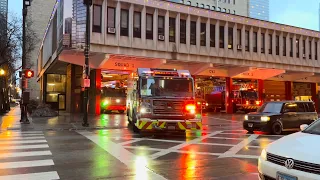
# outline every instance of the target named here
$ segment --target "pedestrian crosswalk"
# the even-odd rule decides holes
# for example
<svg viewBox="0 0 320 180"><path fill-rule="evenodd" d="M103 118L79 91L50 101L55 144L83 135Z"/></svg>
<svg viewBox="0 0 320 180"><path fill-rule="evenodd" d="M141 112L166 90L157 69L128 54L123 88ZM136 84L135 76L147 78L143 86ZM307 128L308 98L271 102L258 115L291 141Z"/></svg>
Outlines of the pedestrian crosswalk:
<svg viewBox="0 0 320 180"><path fill-rule="evenodd" d="M0 133L0 180L18 180L22 179L35 180L55 180L60 178L57 171L52 170L55 164L52 158L52 154L50 150L49 146L42 131L29 131L25 132L21 131L7 131ZM48 169L48 171L44 171L43 169Z"/></svg>

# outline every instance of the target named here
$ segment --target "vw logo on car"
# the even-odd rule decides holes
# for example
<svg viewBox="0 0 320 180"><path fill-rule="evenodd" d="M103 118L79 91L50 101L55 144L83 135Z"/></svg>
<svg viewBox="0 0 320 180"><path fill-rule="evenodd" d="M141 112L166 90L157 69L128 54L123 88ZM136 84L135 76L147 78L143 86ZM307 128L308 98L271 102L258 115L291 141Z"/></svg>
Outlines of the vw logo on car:
<svg viewBox="0 0 320 180"><path fill-rule="evenodd" d="M287 169L292 169L294 165L294 160L292 159L287 159L284 164Z"/></svg>

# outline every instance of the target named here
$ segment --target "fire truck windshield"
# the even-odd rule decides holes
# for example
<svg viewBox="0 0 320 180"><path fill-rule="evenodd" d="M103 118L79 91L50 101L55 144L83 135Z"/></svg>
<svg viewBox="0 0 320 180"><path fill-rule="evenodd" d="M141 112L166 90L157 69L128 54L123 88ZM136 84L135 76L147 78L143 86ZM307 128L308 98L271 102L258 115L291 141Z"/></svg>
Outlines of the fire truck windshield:
<svg viewBox="0 0 320 180"><path fill-rule="evenodd" d="M114 88L103 87L102 90L102 96L105 97L126 97L126 94L125 89L121 88L120 89Z"/></svg>
<svg viewBox="0 0 320 180"><path fill-rule="evenodd" d="M141 90L140 92L142 96L150 96L157 97L155 96L178 97L192 97L193 95L193 82L191 79L183 78L176 78L171 79L163 78L144 78L142 79L141 80Z"/></svg>
<svg viewBox="0 0 320 180"><path fill-rule="evenodd" d="M244 98L254 99L259 98L257 96L257 92L255 91L241 91L241 97Z"/></svg>

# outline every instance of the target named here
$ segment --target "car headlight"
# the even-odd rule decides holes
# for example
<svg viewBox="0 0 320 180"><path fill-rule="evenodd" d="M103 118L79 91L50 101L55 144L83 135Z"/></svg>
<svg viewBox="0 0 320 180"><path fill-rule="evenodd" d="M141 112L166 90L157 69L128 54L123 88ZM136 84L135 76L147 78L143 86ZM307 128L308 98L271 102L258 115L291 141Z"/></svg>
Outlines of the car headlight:
<svg viewBox="0 0 320 180"><path fill-rule="evenodd" d="M244 120L248 120L248 115L245 115L244 118Z"/></svg>
<svg viewBox="0 0 320 180"><path fill-rule="evenodd" d="M267 153L265 149L263 149L260 156L262 159L266 161L267 159Z"/></svg>
<svg viewBox="0 0 320 180"><path fill-rule="evenodd" d="M121 100L120 99L116 99L116 102L119 103L120 103Z"/></svg>
<svg viewBox="0 0 320 180"><path fill-rule="evenodd" d="M262 116L261 119L262 122L266 122L270 120L270 117L266 116Z"/></svg>

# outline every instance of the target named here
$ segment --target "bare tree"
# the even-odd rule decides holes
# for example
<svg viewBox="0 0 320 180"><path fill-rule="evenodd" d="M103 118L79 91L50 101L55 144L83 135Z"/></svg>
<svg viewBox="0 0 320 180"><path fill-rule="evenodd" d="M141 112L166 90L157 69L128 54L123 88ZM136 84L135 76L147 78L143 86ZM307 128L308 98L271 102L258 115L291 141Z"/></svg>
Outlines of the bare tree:
<svg viewBox="0 0 320 180"><path fill-rule="evenodd" d="M10 13L10 19L0 14L0 68L5 69L6 73L6 77L2 77L0 85L1 89L9 89L8 84L8 80L21 66L23 37L22 39L22 20L15 15ZM33 65L31 62L31 55L27 52L31 52L35 49L35 45L38 39L35 32L31 28L33 23L27 18L26 25L26 35L25 39L26 43L26 62L29 67ZM3 107L8 105L4 102L8 99L8 91L4 92L0 92L0 111L4 109Z"/></svg>

